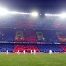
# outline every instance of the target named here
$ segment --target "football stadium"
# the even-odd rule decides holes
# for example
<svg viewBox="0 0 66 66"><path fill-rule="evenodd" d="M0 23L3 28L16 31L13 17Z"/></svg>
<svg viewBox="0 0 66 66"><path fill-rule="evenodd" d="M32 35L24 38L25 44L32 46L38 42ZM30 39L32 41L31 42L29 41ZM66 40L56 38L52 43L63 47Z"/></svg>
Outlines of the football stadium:
<svg viewBox="0 0 66 66"><path fill-rule="evenodd" d="M66 13L61 13L55 14L47 13L43 14L39 13L36 11L29 12L15 11L11 11L5 8L0 7L0 66L66 66Z"/></svg>

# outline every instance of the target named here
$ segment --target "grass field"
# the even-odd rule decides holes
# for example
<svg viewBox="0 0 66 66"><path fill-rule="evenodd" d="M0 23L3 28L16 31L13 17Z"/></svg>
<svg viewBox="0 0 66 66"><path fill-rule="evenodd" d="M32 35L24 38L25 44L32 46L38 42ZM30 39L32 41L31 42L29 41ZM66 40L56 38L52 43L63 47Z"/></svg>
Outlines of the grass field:
<svg viewBox="0 0 66 66"><path fill-rule="evenodd" d="M42 53L34 55L32 54L33 55L29 54L24 54L26 55L22 54L17 55L19 54L7 54L9 55L2 53L0 53L0 66L66 66L66 54L61 53L60 55L60 53L56 54L49 55L48 53Z"/></svg>

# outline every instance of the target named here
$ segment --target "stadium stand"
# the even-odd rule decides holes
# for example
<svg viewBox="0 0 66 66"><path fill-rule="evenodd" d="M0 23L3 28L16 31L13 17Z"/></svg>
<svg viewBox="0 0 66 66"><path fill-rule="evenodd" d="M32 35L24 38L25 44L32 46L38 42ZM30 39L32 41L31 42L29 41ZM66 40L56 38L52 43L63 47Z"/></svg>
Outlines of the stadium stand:
<svg viewBox="0 0 66 66"><path fill-rule="evenodd" d="M14 45L14 52L18 52L18 50L21 52L25 51L24 50L24 45Z"/></svg>
<svg viewBox="0 0 66 66"><path fill-rule="evenodd" d="M59 41L60 42L66 42L66 32L62 30L62 31L57 32L56 34Z"/></svg>
<svg viewBox="0 0 66 66"><path fill-rule="evenodd" d="M38 45L27 45L29 44L24 45L20 44L22 45L18 44L15 44L17 45L14 45L14 51L17 52L18 52L18 49L21 53L22 52L25 50L26 52L30 52L32 49L32 51L36 50L37 53L39 50L37 46Z"/></svg>
<svg viewBox="0 0 66 66"><path fill-rule="evenodd" d="M22 16L18 15L14 16L16 15L10 15L12 16L7 16L5 19L5 17L1 19L0 20L0 51L2 52L6 52L8 50L10 52L14 52L12 51L17 52L19 50L21 52L23 52L23 50L26 50L26 52L30 52L30 50L34 50L34 49L38 52L49 52L49 51L51 48L53 52L65 52L66 50L66 46L62 44L66 44L66 29L65 31L66 27L65 24L66 24L64 19L64 22L56 19L57 18L48 18L48 17L43 19L37 18L38 19L34 19L30 17L23 15Z"/></svg>
<svg viewBox="0 0 66 66"><path fill-rule="evenodd" d="M48 43L60 42L57 37L58 37L57 34L55 34L56 32L55 30L37 30L38 29L34 30L34 29L26 29L24 30L24 29L3 28L0 30L0 41L8 41L8 42L36 42L37 43L37 42L45 42L45 43L48 42ZM50 32L50 33L49 33ZM64 39L65 40L65 39ZM63 40L62 41L63 41ZM65 42L65 41L64 41Z"/></svg>
<svg viewBox="0 0 66 66"><path fill-rule="evenodd" d="M61 47L60 48L64 50L65 53L66 51L66 45L64 44L59 46Z"/></svg>
<svg viewBox="0 0 66 66"><path fill-rule="evenodd" d="M63 52L63 48L62 50L59 46L60 45L54 44L49 45L51 44L46 44L42 45L38 45L38 47L41 53L42 52L49 52L50 48L53 52Z"/></svg>
<svg viewBox="0 0 66 66"><path fill-rule="evenodd" d="M0 41L9 41L7 42L13 41L14 37L14 31L11 29L3 28L5 29L1 28L0 31L0 38L1 40Z"/></svg>
<svg viewBox="0 0 66 66"><path fill-rule="evenodd" d="M25 37L27 42L36 42L36 38L34 30L26 30L24 31L25 33Z"/></svg>
<svg viewBox="0 0 66 66"><path fill-rule="evenodd" d="M8 49L8 52L13 52L13 49L14 45L13 44L9 44L3 43L5 44L0 44L0 51L2 52L6 52Z"/></svg>
<svg viewBox="0 0 66 66"><path fill-rule="evenodd" d="M22 30L17 31L19 30L17 30L15 33L15 36L14 41L19 41L17 42L21 41L25 41L25 39L24 34Z"/></svg>

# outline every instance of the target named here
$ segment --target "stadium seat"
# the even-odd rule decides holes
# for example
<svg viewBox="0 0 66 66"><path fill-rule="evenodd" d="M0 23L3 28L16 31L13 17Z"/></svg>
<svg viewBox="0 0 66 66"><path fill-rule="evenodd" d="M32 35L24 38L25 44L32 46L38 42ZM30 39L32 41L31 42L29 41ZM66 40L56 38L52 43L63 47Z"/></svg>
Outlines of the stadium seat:
<svg viewBox="0 0 66 66"><path fill-rule="evenodd" d="M36 50L37 53L39 50L37 46L38 45L30 45L26 44L26 45L21 44L17 44L15 45L14 46L14 51L17 52L18 52L18 49L21 53L22 52L25 50L26 52L30 52L32 49L32 51Z"/></svg>

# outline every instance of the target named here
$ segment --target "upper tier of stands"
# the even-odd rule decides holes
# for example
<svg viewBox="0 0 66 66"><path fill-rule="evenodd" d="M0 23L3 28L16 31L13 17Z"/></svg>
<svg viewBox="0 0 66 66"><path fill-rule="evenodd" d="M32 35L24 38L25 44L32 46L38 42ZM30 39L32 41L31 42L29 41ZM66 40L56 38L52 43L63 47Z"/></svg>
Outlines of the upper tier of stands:
<svg viewBox="0 0 66 66"><path fill-rule="evenodd" d="M9 16L8 14L8 16L1 18L0 16L0 28L3 28L1 27L6 28L19 28L30 29L34 29L32 28L37 29L63 29L61 30L66 29L66 23L64 19L62 20L58 19L60 18L55 18L47 17L43 18L37 17L39 18L34 18L27 16L23 15L25 16L20 15L22 16L17 15L13 15Z"/></svg>
<svg viewBox="0 0 66 66"><path fill-rule="evenodd" d="M0 43L3 42L32 42L38 44L42 44L49 43L53 44L58 43L65 43L66 41L66 24L65 19L61 20L59 18L53 17L43 17L45 18L41 17L43 18L40 17L34 18L30 16L26 15L9 15L5 17L0 17Z"/></svg>

